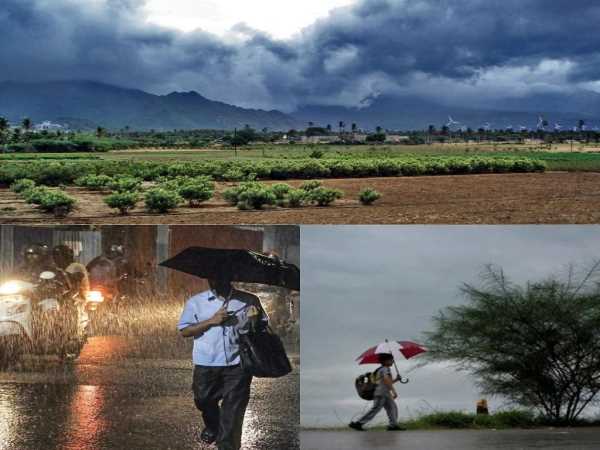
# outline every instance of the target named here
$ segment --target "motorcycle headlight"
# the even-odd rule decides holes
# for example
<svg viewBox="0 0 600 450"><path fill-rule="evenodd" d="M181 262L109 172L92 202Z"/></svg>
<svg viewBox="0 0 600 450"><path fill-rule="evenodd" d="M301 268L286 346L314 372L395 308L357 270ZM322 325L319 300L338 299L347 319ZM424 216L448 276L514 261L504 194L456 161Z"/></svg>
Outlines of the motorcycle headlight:
<svg viewBox="0 0 600 450"><path fill-rule="evenodd" d="M102 303L104 300L103 294L101 292L97 291L89 291L86 296L86 301L90 302L91 303Z"/></svg>
<svg viewBox="0 0 600 450"><path fill-rule="evenodd" d="M9 281L0 285L0 295L13 295L17 294L21 292L22 288L21 284L17 281Z"/></svg>
<svg viewBox="0 0 600 450"><path fill-rule="evenodd" d="M24 313L27 309L27 304L18 304L10 307L7 310L8 315L15 315Z"/></svg>

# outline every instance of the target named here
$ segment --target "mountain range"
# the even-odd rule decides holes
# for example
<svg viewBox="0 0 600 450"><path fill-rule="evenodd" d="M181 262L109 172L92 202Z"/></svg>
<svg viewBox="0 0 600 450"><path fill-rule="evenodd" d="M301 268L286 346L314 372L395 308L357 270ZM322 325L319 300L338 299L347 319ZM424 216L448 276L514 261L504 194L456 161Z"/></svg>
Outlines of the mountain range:
<svg viewBox="0 0 600 450"><path fill-rule="evenodd" d="M470 108L437 102L416 96L380 96L366 106L358 108L336 106L304 105L291 113L272 110L249 109L211 100L196 92L173 92L167 95L157 95L138 90L89 81L58 81L40 83L0 82L0 114L15 124L27 117L38 123L46 120L67 125L75 129L91 129L100 126L110 129L130 128L136 130L207 129L234 129L248 125L257 129L284 130L306 127L309 121L322 126L330 124L335 130L341 120L349 127L352 122L365 129L373 129L378 126L388 129L425 129L431 124L439 128L445 124L450 115L462 125L476 129L489 122L493 128L503 128L509 125L535 127L539 114L547 119L552 127L558 121L565 129L574 125L580 118L589 123L600 124L600 94L589 91L580 91L573 93L533 94L522 97L503 100Z"/></svg>
<svg viewBox="0 0 600 450"><path fill-rule="evenodd" d="M240 128L246 125L259 129L265 128L287 130L294 127L296 121L291 117L278 111L269 111L254 109L247 109L207 99L196 92L174 92L167 95L155 95L139 90L123 88L106 84L88 81L59 81L55 82L33 83L7 82L0 83L0 114L12 122L18 123L25 117L30 117L35 124L45 120L68 125L72 128L93 128L100 126L110 129L118 129L126 127L137 130L208 129L227 129Z"/></svg>

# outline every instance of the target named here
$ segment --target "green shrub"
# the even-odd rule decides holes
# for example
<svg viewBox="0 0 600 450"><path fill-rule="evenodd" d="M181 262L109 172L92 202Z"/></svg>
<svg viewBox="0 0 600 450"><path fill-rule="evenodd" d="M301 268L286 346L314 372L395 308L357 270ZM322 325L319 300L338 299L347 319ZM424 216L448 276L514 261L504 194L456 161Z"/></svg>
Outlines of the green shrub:
<svg viewBox="0 0 600 450"><path fill-rule="evenodd" d="M271 189L277 199L284 199L285 197L291 190L292 189L290 185L283 183L276 183L271 186Z"/></svg>
<svg viewBox="0 0 600 450"><path fill-rule="evenodd" d="M492 415L480 414L474 416L473 421L473 425L478 428L497 428L498 425L495 419Z"/></svg>
<svg viewBox="0 0 600 450"><path fill-rule="evenodd" d="M247 190L255 189L259 189L263 186L257 182L245 182L227 189L223 193L223 197L230 205L234 206L238 204L240 200L240 194Z"/></svg>
<svg viewBox="0 0 600 450"><path fill-rule="evenodd" d="M181 196L176 192L167 190L163 188L157 187L148 190L145 195L145 204L148 210L152 212L166 213L175 208L178 207L182 200Z"/></svg>
<svg viewBox="0 0 600 450"><path fill-rule="evenodd" d="M288 192L287 199L287 205L292 208L301 207L304 203L307 197L307 191L300 189L293 189Z"/></svg>
<svg viewBox="0 0 600 450"><path fill-rule="evenodd" d="M322 150L316 149L312 151L311 152L309 155L310 158L316 159L320 159L324 156L324 152Z"/></svg>
<svg viewBox="0 0 600 450"><path fill-rule="evenodd" d="M364 205L370 205L380 198L381 198L381 194L377 191L371 188L366 188L362 190L361 190L359 194L359 201Z"/></svg>
<svg viewBox="0 0 600 450"><path fill-rule="evenodd" d="M508 411L504 411L498 412L493 415L495 421L498 427L506 427L510 428L519 427L524 428L534 426L536 421L535 416L532 412L528 411L520 410L512 410Z"/></svg>
<svg viewBox="0 0 600 450"><path fill-rule="evenodd" d="M262 209L263 206L275 204L276 199L275 195L267 186L258 185L246 189L239 193L237 207L242 210L251 209Z"/></svg>
<svg viewBox="0 0 600 450"><path fill-rule="evenodd" d="M300 185L300 189L304 190L305 191L310 191L321 187L323 183L317 180L310 180L312 181L307 181L303 183Z"/></svg>
<svg viewBox="0 0 600 450"><path fill-rule="evenodd" d="M110 181L107 185L110 190L120 193L134 192L139 190L142 184L142 180L138 178L128 177L118 178Z"/></svg>
<svg viewBox="0 0 600 450"><path fill-rule="evenodd" d="M190 207L196 206L202 202L209 200L213 197L215 186L213 180L207 177L200 177L184 184L178 190L180 196L189 202Z"/></svg>
<svg viewBox="0 0 600 450"><path fill-rule="evenodd" d="M17 181L10 185L10 190L18 194L33 188L37 185L36 184L33 180L29 179L22 179L18 181Z"/></svg>
<svg viewBox="0 0 600 450"><path fill-rule="evenodd" d="M102 174L98 175L87 175L80 177L75 180L75 185L79 186L94 190L102 190L108 187L112 183L117 182L110 176Z"/></svg>
<svg viewBox="0 0 600 450"><path fill-rule="evenodd" d="M245 174L241 169L237 168L231 168L223 173L222 178L223 180L228 181L242 181L246 179L246 175Z"/></svg>
<svg viewBox="0 0 600 450"><path fill-rule="evenodd" d="M126 215L130 210L134 209L136 205L139 200L139 196L138 192L134 191L132 192L116 192L109 195L104 198L104 202L111 208L118 209L121 215Z"/></svg>
<svg viewBox="0 0 600 450"><path fill-rule="evenodd" d="M471 414L458 411L449 411L447 412L436 412L423 417L422 420L427 424L431 426L450 428L467 428L473 425L474 418L474 414Z"/></svg>
<svg viewBox="0 0 600 450"><path fill-rule="evenodd" d="M72 211L76 202L74 199L61 191L50 191L43 195L39 204L40 209L46 212L51 212L58 216L65 216Z"/></svg>
<svg viewBox="0 0 600 450"><path fill-rule="evenodd" d="M280 206L284 206L285 202L287 196L292 189L290 185L283 183L276 183L278 184L273 184L270 188L275 197L276 203Z"/></svg>
<svg viewBox="0 0 600 450"><path fill-rule="evenodd" d="M52 191L48 188L43 186L37 186L39 187L34 187L26 190L22 192L23 197L27 203L38 205L42 203L43 198Z"/></svg>
<svg viewBox="0 0 600 450"><path fill-rule="evenodd" d="M319 187L308 191L307 198L311 203L315 203L319 206L328 206L334 202L334 201L343 197L342 191L336 189L332 189L323 187Z"/></svg>

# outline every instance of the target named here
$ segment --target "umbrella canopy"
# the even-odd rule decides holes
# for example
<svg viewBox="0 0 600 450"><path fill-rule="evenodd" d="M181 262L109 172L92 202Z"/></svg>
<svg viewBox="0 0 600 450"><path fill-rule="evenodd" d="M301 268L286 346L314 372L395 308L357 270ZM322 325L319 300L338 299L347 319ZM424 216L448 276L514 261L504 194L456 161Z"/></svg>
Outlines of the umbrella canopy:
<svg viewBox="0 0 600 450"><path fill-rule="evenodd" d="M379 354L393 354L394 350L400 352L407 360L419 354L426 352L426 348L416 343L409 341L385 341L367 350L355 360L360 364L379 364Z"/></svg>
<svg viewBox="0 0 600 450"><path fill-rule="evenodd" d="M226 278L232 281L263 284L283 287L295 290L300 290L300 270L295 265L287 263L274 256L248 250L236 249L221 249L198 247L189 247L175 256L160 263L159 265L202 278Z"/></svg>

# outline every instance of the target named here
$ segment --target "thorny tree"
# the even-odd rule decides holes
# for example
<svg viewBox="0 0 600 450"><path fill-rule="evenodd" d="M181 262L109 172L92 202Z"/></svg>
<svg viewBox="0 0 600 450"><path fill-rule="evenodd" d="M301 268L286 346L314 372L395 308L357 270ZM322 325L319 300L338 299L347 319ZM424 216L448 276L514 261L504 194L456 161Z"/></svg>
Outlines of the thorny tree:
<svg viewBox="0 0 600 450"><path fill-rule="evenodd" d="M464 284L462 291L468 300L465 305L448 307L434 317L435 329L427 335L431 357L437 360L454 361L462 369L472 372L486 394L503 396L520 405L537 409L552 421L571 423L577 419L585 409L595 401L600 388L600 285L597 281L600 274L600 260L587 269L582 277L576 276L572 266L565 277L554 276L539 282L530 282L523 286L517 286L506 279L503 270L488 266L482 277L482 288Z"/></svg>

